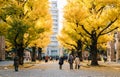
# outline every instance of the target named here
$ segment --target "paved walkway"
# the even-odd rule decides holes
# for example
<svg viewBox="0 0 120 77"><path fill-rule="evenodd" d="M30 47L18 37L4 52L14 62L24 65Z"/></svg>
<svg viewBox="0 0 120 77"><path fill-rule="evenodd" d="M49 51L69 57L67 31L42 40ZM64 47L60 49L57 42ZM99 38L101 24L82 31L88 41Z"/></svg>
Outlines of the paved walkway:
<svg viewBox="0 0 120 77"><path fill-rule="evenodd" d="M13 61L0 61L0 66L7 66L13 64Z"/></svg>
<svg viewBox="0 0 120 77"><path fill-rule="evenodd" d="M14 69L4 69L0 70L0 77L120 77L120 72L119 74L120 70L119 69L115 69L106 67L90 67L80 66L82 67L78 70L74 69L75 70L70 70L69 68L69 64L66 62L64 63L63 68L62 70L59 70L58 62L54 61L55 62L47 62L49 63L42 62L35 64L34 65L34 66L27 68L23 69L19 69L19 72L15 72ZM11 61L10 63L12 63Z"/></svg>

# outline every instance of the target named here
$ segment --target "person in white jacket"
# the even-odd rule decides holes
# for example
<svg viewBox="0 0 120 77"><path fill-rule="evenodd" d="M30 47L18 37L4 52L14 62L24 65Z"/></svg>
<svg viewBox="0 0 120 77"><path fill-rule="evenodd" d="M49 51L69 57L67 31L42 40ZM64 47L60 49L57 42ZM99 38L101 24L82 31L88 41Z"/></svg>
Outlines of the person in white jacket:
<svg viewBox="0 0 120 77"><path fill-rule="evenodd" d="M80 60L78 56L76 56L75 61L75 69L79 69L80 67Z"/></svg>

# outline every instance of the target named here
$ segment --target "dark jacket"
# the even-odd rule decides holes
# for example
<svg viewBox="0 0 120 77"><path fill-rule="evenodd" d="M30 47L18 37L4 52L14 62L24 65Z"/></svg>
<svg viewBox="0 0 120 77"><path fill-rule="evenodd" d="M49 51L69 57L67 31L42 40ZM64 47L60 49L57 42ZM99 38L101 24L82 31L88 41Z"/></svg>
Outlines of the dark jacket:
<svg viewBox="0 0 120 77"><path fill-rule="evenodd" d="M68 61L71 65L72 64L74 59L72 55L70 55L68 59Z"/></svg>
<svg viewBox="0 0 120 77"><path fill-rule="evenodd" d="M64 61L64 59L65 58L61 57L59 59L59 65L63 65Z"/></svg>
<svg viewBox="0 0 120 77"><path fill-rule="evenodd" d="M20 57L16 56L14 58L14 66L19 66L19 58Z"/></svg>

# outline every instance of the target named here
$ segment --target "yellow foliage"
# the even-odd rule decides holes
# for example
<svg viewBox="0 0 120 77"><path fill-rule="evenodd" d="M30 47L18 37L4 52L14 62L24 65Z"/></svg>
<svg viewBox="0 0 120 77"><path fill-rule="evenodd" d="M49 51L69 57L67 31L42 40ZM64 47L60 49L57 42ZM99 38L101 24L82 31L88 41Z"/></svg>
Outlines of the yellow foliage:
<svg viewBox="0 0 120 77"><path fill-rule="evenodd" d="M6 1L2 0L1 2L0 0L0 5L5 5L3 6L4 7L0 6L0 9L6 7L7 7L8 12L6 11L5 10L5 14L1 14L2 10L0 10L0 14L4 16L2 17L5 18L7 24L11 25L11 23L15 23L16 25L15 21L19 21L21 22L20 25L26 27L23 29L27 28L26 29L21 36L21 37L25 37L23 39L24 41L23 42L24 44L28 43L29 45L29 42L32 47L35 44L40 47L44 47L47 46L47 45L50 41L50 36L52 33L52 20L49 8L49 4L48 0L8 0ZM18 36L17 38L19 39Z"/></svg>
<svg viewBox="0 0 120 77"><path fill-rule="evenodd" d="M49 12L49 4L48 0L29 0L25 5L24 9L26 14L29 10L30 11L26 17L27 19L27 17L31 18L31 22L34 22L34 27L36 30L40 30L43 29L44 31L44 32L36 34L37 36L37 38L35 40L31 41L30 45L28 46L34 46L35 44L39 47L43 47L47 46L50 41L50 36L52 33L52 20L51 16ZM32 32L32 30L34 30L32 27L30 31ZM32 34L35 35L35 33Z"/></svg>
<svg viewBox="0 0 120 77"><path fill-rule="evenodd" d="M6 48L5 49L7 52L11 50L12 48L12 44L10 42L6 41L5 40Z"/></svg>
<svg viewBox="0 0 120 77"><path fill-rule="evenodd" d="M34 46L36 44L37 47L42 47L42 48L47 46L50 42L50 34L46 32L40 34L39 35L38 39L32 41L29 46Z"/></svg>
<svg viewBox="0 0 120 77"><path fill-rule="evenodd" d="M96 37L97 41L98 44L101 45L99 44L103 45L104 48L106 43L107 42L113 39L113 35L109 35L107 34L113 31L119 27L120 21L120 0L67 0L67 4L64 9L64 22L63 26L64 24L61 34L62 34L61 36L66 35L64 34L68 34L70 38L72 39L75 37L70 37L71 36L75 36L80 37L75 39L81 39L83 41L85 40L79 35L81 34L85 36L84 38L89 42L93 41L94 40L90 38L92 37ZM93 30L95 34L92 34ZM64 41L62 38L61 41L62 39L64 43ZM64 39L66 38L64 37L63 37ZM71 40L74 41L76 40ZM69 39L68 41L70 41Z"/></svg>
<svg viewBox="0 0 120 77"><path fill-rule="evenodd" d="M106 35L108 34L101 36L98 40L98 44L99 44L102 43L100 44L108 42L112 40L113 40L113 35Z"/></svg>
<svg viewBox="0 0 120 77"><path fill-rule="evenodd" d="M64 34L60 35L58 35L57 39L58 39L62 46L63 46L70 49L75 49L74 46L71 45L75 45L76 47L76 42L72 40L69 36L70 35ZM64 37L63 38L63 36L64 36ZM67 40L66 41L66 39L67 39Z"/></svg>
<svg viewBox="0 0 120 77"><path fill-rule="evenodd" d="M79 2L81 1L77 0L74 0L76 1L70 1L66 7L65 5L65 9L66 9L68 10L64 10L64 18L68 19L69 21L67 22L74 22L72 23L81 22L84 20L82 19L88 16L87 8L82 5L84 4ZM75 7L72 7L73 6Z"/></svg>

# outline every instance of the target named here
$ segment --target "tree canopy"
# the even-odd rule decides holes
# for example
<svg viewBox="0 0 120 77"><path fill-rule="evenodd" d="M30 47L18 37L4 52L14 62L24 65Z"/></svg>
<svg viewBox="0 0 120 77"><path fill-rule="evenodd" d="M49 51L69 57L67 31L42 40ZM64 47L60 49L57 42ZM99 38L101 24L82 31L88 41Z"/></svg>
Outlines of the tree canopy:
<svg viewBox="0 0 120 77"><path fill-rule="evenodd" d="M46 34L48 37L51 32L52 21L51 16L49 12L49 4L47 0L27 0L23 1L15 0L9 0L7 1L2 1L0 2L1 8L0 6L1 11L0 13L0 17L2 21L1 24L5 23L5 24L9 25L8 26L8 28L6 31L8 31L7 36L6 36L8 41L12 43L14 46L15 40L16 42L17 43L21 43L19 42L23 40L23 43L25 47L29 45L29 44L33 42L30 41L33 41L37 39L39 39L40 35L40 33L46 32L49 34ZM5 28L6 28L7 26L5 25L2 26ZM3 31L2 29L1 31ZM36 43L38 43L37 41ZM12 39L14 40L11 40Z"/></svg>
<svg viewBox="0 0 120 77"><path fill-rule="evenodd" d="M111 39L112 39L113 35L111 35L111 33L119 28L120 16L120 3L119 5L120 0L67 0L67 4L64 9L64 22L68 24L64 24L65 27L66 25L68 30L70 26L71 28L76 31L77 35L78 33L81 38L81 36L85 38L84 39L83 41L84 43L86 40L90 47L90 52L92 55L92 60L91 65L98 65L97 58L97 51L98 45L104 44ZM70 34L73 35L73 33ZM68 31L70 31L69 29Z"/></svg>
<svg viewBox="0 0 120 77"><path fill-rule="evenodd" d="M49 41L49 37L52 32L51 27L52 29L52 20L51 15L49 11L49 4L48 0L1 0L0 3L0 18L1 22L0 23L3 28L1 31L2 31L2 35L3 33L6 37L6 41L10 43L13 48L17 49L17 53L19 57L23 57L23 51L25 47L30 46L28 45L34 46L34 44L32 43L38 44L42 44L41 48L42 47L48 46L47 45ZM47 39L48 42L44 42L40 43L39 41L33 42L34 41L39 39L40 40L44 40L40 38L42 37L45 36L44 39ZM3 30L4 28L5 30L5 31Z"/></svg>

